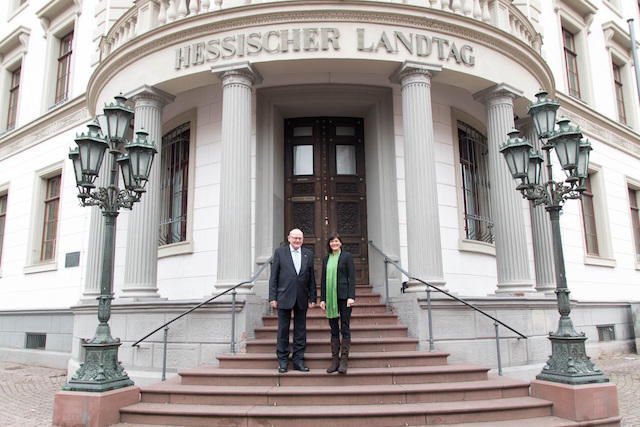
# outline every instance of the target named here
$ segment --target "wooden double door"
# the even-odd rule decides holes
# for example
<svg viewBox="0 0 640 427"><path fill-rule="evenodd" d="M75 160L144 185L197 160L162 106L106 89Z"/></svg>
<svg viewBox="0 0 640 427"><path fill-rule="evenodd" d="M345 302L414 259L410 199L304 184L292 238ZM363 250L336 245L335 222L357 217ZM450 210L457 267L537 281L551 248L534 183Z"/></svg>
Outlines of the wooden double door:
<svg viewBox="0 0 640 427"><path fill-rule="evenodd" d="M285 119L285 233L294 228L300 228L304 234L304 246L314 252L315 273L319 279L323 259L327 252L327 240L330 233L338 232L343 242L343 249L353 254L356 268L356 283L368 285L368 253L366 192L363 118L340 118L321 117Z"/></svg>

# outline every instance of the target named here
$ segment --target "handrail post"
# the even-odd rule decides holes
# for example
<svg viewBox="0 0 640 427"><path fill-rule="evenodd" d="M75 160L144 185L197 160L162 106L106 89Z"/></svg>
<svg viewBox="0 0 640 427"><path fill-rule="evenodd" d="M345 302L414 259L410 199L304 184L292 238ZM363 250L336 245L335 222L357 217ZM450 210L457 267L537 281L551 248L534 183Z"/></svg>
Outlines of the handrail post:
<svg viewBox="0 0 640 427"><path fill-rule="evenodd" d="M497 321L494 321L495 332L496 338L497 355L498 367L498 373L501 377L502 376L501 355L500 349L499 330L499 325Z"/></svg>
<svg viewBox="0 0 640 427"><path fill-rule="evenodd" d="M162 373L161 380L164 381L166 380L166 364L167 354L168 336L168 332L169 328L168 325L164 327L164 335L163 342L164 340L163 354L163 358Z"/></svg>
<svg viewBox="0 0 640 427"><path fill-rule="evenodd" d="M386 310L386 314L389 314L390 310L389 301L389 290L388 265L388 261L386 257L385 258L384 262L385 282L385 293L386 293L385 297L386 301L385 300Z"/></svg>
<svg viewBox="0 0 640 427"><path fill-rule="evenodd" d="M428 285L426 290L427 294L428 317L429 342L429 351L431 352L435 352L435 348L433 334L432 318L431 301L431 289Z"/></svg>
<svg viewBox="0 0 640 427"><path fill-rule="evenodd" d="M230 355L235 355L235 326L236 296L237 292L235 288L232 291L232 313L231 330L230 351Z"/></svg>

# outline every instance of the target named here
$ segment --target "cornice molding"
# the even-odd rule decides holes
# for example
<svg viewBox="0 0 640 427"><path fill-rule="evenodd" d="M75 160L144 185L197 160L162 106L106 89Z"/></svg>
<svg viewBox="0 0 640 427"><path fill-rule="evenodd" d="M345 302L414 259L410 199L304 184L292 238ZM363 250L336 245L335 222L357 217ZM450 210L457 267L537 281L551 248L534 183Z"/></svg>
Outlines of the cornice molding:
<svg viewBox="0 0 640 427"><path fill-rule="evenodd" d="M119 47L97 68L89 83L88 99L92 103L104 86L122 69L146 56L165 48L201 37L223 32L260 26L293 23L303 23L307 25L317 22L359 23L366 24L386 24L391 26L411 28L413 30L433 31L468 40L477 45L482 45L509 57L527 68L540 83L541 87L549 87L553 80L551 72L545 62L532 48L516 37L489 24L466 17L434 9L396 4L376 3L377 11L347 10L336 10L340 5L332 4L330 10L287 10L284 4L277 3L253 5L255 11L254 15L247 16L247 9L243 8L243 14L236 13L225 19L213 21L217 17L232 12L219 11L202 14L192 18L175 21L141 35ZM260 13L262 5L268 12ZM281 10L273 11L276 7Z"/></svg>

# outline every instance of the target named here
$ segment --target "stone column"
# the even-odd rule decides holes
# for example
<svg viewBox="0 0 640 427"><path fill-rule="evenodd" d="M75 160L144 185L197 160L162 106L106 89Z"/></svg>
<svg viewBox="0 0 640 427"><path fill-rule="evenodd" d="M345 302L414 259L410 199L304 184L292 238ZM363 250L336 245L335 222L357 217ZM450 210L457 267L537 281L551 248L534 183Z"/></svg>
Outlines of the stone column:
<svg viewBox="0 0 640 427"><path fill-rule="evenodd" d="M223 99L221 141L221 160L217 278L215 293L226 290L235 285L250 278L251 270L251 159L252 103L252 85L261 83L263 77L247 62L212 67L212 71L220 80L222 85ZM252 293L253 284L248 284L238 289L238 293Z"/></svg>
<svg viewBox="0 0 640 427"><path fill-rule="evenodd" d="M555 296L556 285L553 252L553 245L551 223L548 214L543 205L535 206L530 201L530 210L532 233L532 237L536 282L536 291L542 294L546 294L550 296ZM544 156L544 152L541 149L541 144L534 129L534 126L531 120L523 121L517 127L521 132L521 137L525 138L531 142L535 150ZM540 181L542 183L547 181L547 172L545 167L542 167Z"/></svg>
<svg viewBox="0 0 640 427"><path fill-rule="evenodd" d="M490 197L494 227L498 288L495 293L520 296L525 293L533 292L533 283L530 272L521 194L515 190L516 182L512 178L503 156L499 151L500 146L508 139L507 133L514 127L514 119L513 102L516 97L521 96L522 92L505 84L500 84L475 94L474 98L486 105L487 119L487 135L488 143L491 190Z"/></svg>
<svg viewBox="0 0 640 427"><path fill-rule="evenodd" d="M390 81L401 84L404 139L405 184L408 245L408 271L414 276L440 287L444 286L437 188L435 154L431 96L431 80L441 69L440 65L425 64L406 60L391 76ZM426 291L426 286L418 282L410 281L406 292Z"/></svg>
<svg viewBox="0 0 640 427"><path fill-rule="evenodd" d="M149 133L148 140L154 142L158 152L155 156L146 189L139 202L134 205L128 219L126 260L122 293L122 298L131 298L137 300L159 299L157 284L158 241L160 214L159 208L160 190L160 161L162 141L162 110L165 105L173 101L175 97L169 94L145 85L126 95L133 100L135 113L134 120L134 133L142 129Z"/></svg>

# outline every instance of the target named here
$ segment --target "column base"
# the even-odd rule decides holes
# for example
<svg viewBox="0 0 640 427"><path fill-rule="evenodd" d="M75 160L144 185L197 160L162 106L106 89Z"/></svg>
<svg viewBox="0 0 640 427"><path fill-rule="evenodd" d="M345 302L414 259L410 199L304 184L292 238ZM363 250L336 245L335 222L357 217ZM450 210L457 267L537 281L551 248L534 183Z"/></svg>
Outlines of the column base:
<svg viewBox="0 0 640 427"><path fill-rule="evenodd" d="M216 283L213 291L211 295L216 295L226 291L230 289L238 284L238 282L230 283L226 283ZM239 286L236 290L237 294L255 294L254 287L253 283L249 283ZM231 291L225 295L231 296Z"/></svg>
<svg viewBox="0 0 640 427"><path fill-rule="evenodd" d="M414 280L409 280L403 283L403 293L408 293L427 292L427 285L421 282ZM424 280L432 285L433 285L446 292L450 292L445 286L446 282L441 279L436 280ZM432 288L430 289L434 292L438 292L436 289Z"/></svg>
<svg viewBox="0 0 640 427"><path fill-rule="evenodd" d="M54 401L53 425L61 427L103 427L120 422L120 408L138 403L140 398L140 388L136 386L132 386L102 393L67 391L61 391L55 394Z"/></svg>
<svg viewBox="0 0 640 427"><path fill-rule="evenodd" d="M526 282L510 283L506 284L498 283L498 288L495 292L495 295L500 296L505 296L514 297L532 295L536 293L536 289L534 287L534 283L525 281Z"/></svg>
<svg viewBox="0 0 640 427"><path fill-rule="evenodd" d="M553 401L552 415L577 422L590 421L598 421L597 426L620 426L620 420L616 385L612 383L603 383L579 385L571 385L539 380L532 380L530 388L532 397Z"/></svg>
<svg viewBox="0 0 640 427"><path fill-rule="evenodd" d="M144 302L162 300L166 300L166 298L161 298L157 288L153 287L153 288L141 286L142 287L133 287L129 286L122 289L122 295L118 298L122 299L126 299L134 301Z"/></svg>

